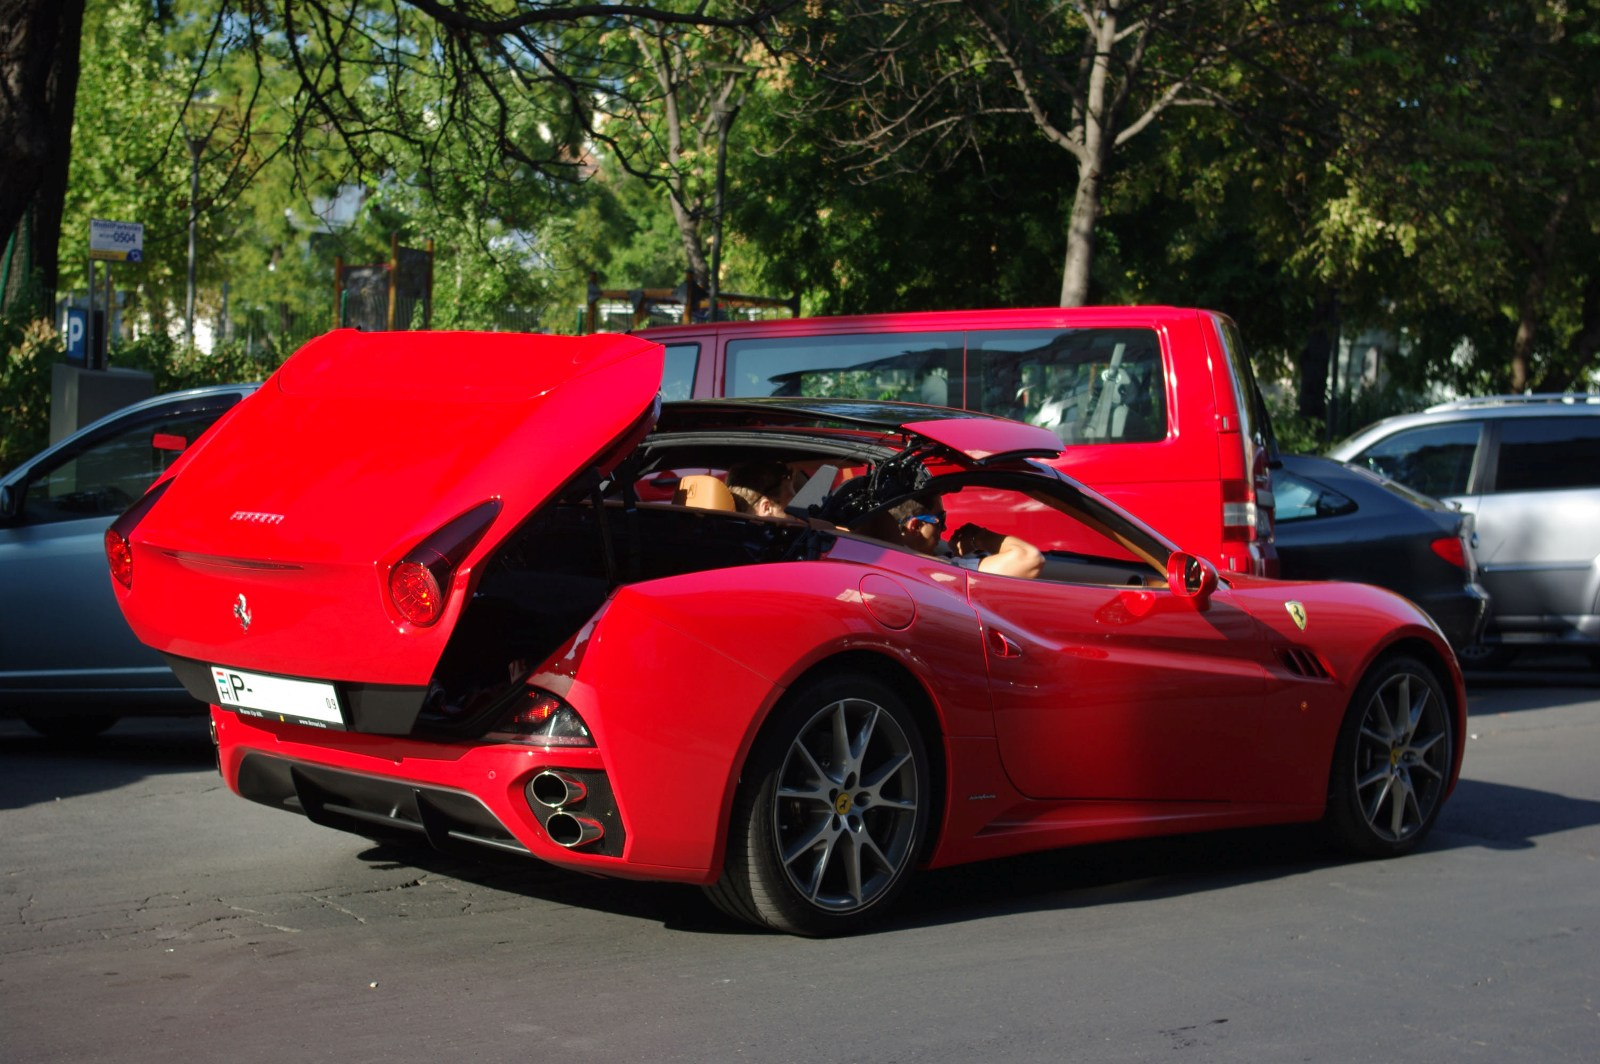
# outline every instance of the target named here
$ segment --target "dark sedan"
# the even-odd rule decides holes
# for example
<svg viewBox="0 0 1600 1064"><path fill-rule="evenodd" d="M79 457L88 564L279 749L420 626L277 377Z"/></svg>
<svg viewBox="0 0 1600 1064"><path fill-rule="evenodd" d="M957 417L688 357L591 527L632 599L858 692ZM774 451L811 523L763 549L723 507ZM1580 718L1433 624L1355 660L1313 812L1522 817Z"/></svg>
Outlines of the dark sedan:
<svg viewBox="0 0 1600 1064"><path fill-rule="evenodd" d="M1406 596L1427 611L1457 650L1477 644L1487 613L1488 595L1478 582L1473 547L1473 516L1361 468L1328 458L1290 455L1272 475L1276 505L1276 542L1283 578L1358 581L1384 587Z"/></svg>
<svg viewBox="0 0 1600 1064"><path fill-rule="evenodd" d="M185 692L160 655L135 640L113 598L104 550L105 531L186 448L257 385L217 385L156 396L121 409L63 439L0 478L0 588L4 588L5 608L0 614L0 716L22 716L33 729L52 736L89 736L111 726L122 715L136 713L200 713L206 708Z"/></svg>

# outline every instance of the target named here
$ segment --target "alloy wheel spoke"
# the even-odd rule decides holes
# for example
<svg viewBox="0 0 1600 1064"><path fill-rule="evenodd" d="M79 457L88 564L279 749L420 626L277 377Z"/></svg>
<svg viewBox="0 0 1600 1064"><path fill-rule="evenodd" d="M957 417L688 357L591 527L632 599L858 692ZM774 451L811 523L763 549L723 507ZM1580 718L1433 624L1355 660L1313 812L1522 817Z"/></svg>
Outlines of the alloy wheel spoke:
<svg viewBox="0 0 1600 1064"><path fill-rule="evenodd" d="M1364 724L1358 735L1364 740L1371 744L1386 747L1389 745L1390 741L1389 737L1376 732Z"/></svg>
<svg viewBox="0 0 1600 1064"><path fill-rule="evenodd" d="M821 767L803 742L796 742L791 750L791 756L797 754L802 758L812 785L809 789L795 788L791 790L794 797L802 797L821 796L822 801L827 802L826 792L830 786L841 782ZM785 785L784 792L790 792L791 788Z"/></svg>
<svg viewBox="0 0 1600 1064"><path fill-rule="evenodd" d="M1420 761L1409 770L1415 772L1424 772L1429 778L1442 782L1444 778L1443 773L1433 765L1425 761Z"/></svg>
<svg viewBox="0 0 1600 1064"><path fill-rule="evenodd" d="M875 798L879 797L879 789L888 781L896 777L911 760L910 752L900 752L869 773L863 770L860 782L861 790Z"/></svg>
<svg viewBox="0 0 1600 1064"><path fill-rule="evenodd" d="M1407 781L1402 778L1397 778L1390 809L1390 835L1397 839L1403 836L1405 832L1406 814L1415 808L1413 792Z"/></svg>
<svg viewBox="0 0 1600 1064"><path fill-rule="evenodd" d="M858 905L864 900L864 879L862 865L862 854L863 840L861 834L856 832L845 832L844 837L844 852L840 855L845 862L844 872L848 891L853 902Z"/></svg>
<svg viewBox="0 0 1600 1064"><path fill-rule="evenodd" d="M842 782L848 779L851 772L855 767L848 719L845 702L840 702L834 708L831 721L831 740L832 758L837 774L835 778L836 782Z"/></svg>
<svg viewBox="0 0 1600 1064"><path fill-rule="evenodd" d="M1408 750L1414 753L1420 758L1424 757L1445 737L1441 734L1435 734L1420 741L1413 740Z"/></svg>
<svg viewBox="0 0 1600 1064"><path fill-rule="evenodd" d="M1358 790L1363 791L1380 782L1392 776L1392 772L1386 757L1381 765L1365 775L1357 778L1356 783Z"/></svg>
<svg viewBox="0 0 1600 1064"><path fill-rule="evenodd" d="M783 862L787 865L792 865L807 853L814 850L832 835L838 834L833 827L831 818L820 818L809 832L791 842L782 855Z"/></svg>
<svg viewBox="0 0 1600 1064"><path fill-rule="evenodd" d="M816 901L821 891L826 872L834 856L838 839L837 832L823 831L821 840L820 853L816 853L816 858L806 870L806 875L794 877L808 900ZM813 846L796 854L796 861L806 853L815 851L817 847Z"/></svg>
<svg viewBox="0 0 1600 1064"><path fill-rule="evenodd" d="M1367 805L1366 818L1369 824L1376 825L1380 817L1383 804L1390 796L1395 782L1392 775L1385 773L1382 784Z"/></svg>

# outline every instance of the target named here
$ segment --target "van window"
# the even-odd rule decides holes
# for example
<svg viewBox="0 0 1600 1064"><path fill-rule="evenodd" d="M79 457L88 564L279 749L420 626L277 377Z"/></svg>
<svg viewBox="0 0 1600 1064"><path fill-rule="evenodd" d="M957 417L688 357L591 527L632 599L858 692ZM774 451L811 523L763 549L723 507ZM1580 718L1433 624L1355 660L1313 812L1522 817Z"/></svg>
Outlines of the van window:
<svg viewBox="0 0 1600 1064"><path fill-rule="evenodd" d="M1493 490L1498 492L1557 489L1600 486L1600 418L1507 418L1499 421L1498 460Z"/></svg>
<svg viewBox="0 0 1600 1064"><path fill-rule="evenodd" d="M664 350L664 370L661 390L663 399L667 401L689 399L692 395L700 348L700 344L691 342L665 345Z"/></svg>
<svg viewBox="0 0 1600 1064"><path fill-rule="evenodd" d="M1239 429L1243 436L1260 447L1274 446L1264 402L1256 385L1253 372L1245 353L1243 342L1235 324L1229 318L1215 321L1220 342L1226 352L1232 372L1227 375L1241 421Z"/></svg>
<svg viewBox="0 0 1600 1064"><path fill-rule="evenodd" d="M963 339L961 332L927 332L769 338L730 341L727 346L727 374L723 392L730 397L795 396L909 401L960 408L964 402L962 375Z"/></svg>
<svg viewBox="0 0 1600 1064"><path fill-rule="evenodd" d="M1434 425L1398 432L1373 445L1360 456L1360 461L1370 469L1419 491L1438 497L1467 494L1481 431L1481 422L1465 421Z"/></svg>
<svg viewBox="0 0 1600 1064"><path fill-rule="evenodd" d="M976 331L968 335L973 362L976 367L978 410L1053 429L1064 443L1149 442L1165 439L1167 428L1165 405L1166 383L1157 334L1148 328L1125 329L1057 329Z"/></svg>

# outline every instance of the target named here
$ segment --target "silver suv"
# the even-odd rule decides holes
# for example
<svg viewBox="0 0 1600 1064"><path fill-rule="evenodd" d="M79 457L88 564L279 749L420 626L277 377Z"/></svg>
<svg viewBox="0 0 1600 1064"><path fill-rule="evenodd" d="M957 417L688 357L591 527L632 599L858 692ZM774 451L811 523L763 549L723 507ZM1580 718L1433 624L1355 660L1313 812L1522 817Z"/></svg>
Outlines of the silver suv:
<svg viewBox="0 0 1600 1064"><path fill-rule="evenodd" d="M1460 653L1465 664L1504 664L1519 648L1552 644L1585 646L1600 668L1600 396L1538 395L1491 397L1461 400L1382 420L1355 433L1329 451L1330 456L1358 464L1475 514L1480 580L1491 594L1491 613L1483 644Z"/></svg>

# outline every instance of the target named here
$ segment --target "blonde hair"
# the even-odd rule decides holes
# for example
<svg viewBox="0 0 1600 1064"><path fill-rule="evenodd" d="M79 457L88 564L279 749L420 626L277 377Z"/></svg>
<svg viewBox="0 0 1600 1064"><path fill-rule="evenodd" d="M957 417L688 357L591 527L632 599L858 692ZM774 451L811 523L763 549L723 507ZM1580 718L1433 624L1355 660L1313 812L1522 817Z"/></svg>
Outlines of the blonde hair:
<svg viewBox="0 0 1600 1064"><path fill-rule="evenodd" d="M755 512L758 508L761 501L765 499L776 507L776 503L764 494L748 487L730 484L729 491L734 496L735 506L739 512Z"/></svg>

